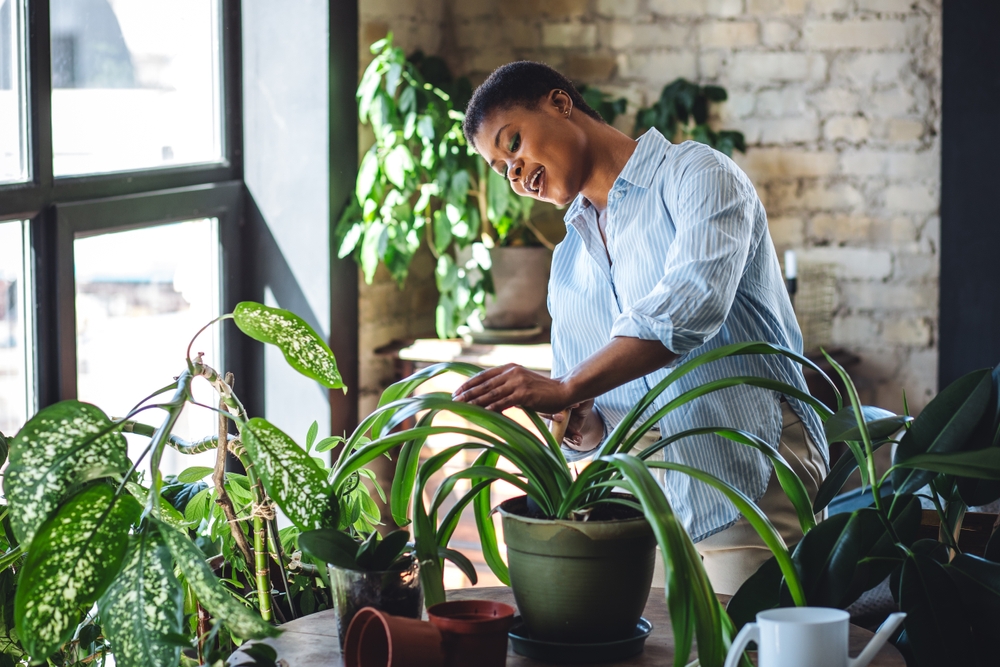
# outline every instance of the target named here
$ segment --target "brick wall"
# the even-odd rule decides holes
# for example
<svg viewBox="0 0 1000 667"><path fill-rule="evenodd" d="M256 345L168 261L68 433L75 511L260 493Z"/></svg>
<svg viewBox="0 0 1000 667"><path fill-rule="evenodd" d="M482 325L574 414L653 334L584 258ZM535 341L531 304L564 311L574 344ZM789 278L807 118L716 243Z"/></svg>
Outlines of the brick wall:
<svg viewBox="0 0 1000 667"><path fill-rule="evenodd" d="M736 159L754 181L768 212L772 237L779 251L796 248L802 265L826 265L835 276L836 302L830 344L846 347L863 359L856 372L865 400L899 410L904 389L911 407L918 409L935 393L940 169L940 0L459 0L417 1L361 0L363 44L390 26L402 44L444 56L456 71L479 81L500 64L522 57L545 61L571 77L627 97L633 109L654 99L664 84L678 77L726 86L731 98L720 110L723 126L745 132L750 148ZM402 297L380 287L362 292L362 346L370 345L365 332L384 331L367 320L372 311L383 311L391 318ZM363 383L373 389L372 379L363 364ZM633 119L625 116L618 125L628 131ZM393 304L369 303L377 295Z"/></svg>

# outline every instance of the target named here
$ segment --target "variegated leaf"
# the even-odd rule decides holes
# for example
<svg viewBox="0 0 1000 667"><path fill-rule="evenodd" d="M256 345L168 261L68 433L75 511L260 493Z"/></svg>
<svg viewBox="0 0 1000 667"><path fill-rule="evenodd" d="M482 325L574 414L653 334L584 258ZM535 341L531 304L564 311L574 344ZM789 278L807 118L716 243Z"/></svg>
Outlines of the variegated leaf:
<svg viewBox="0 0 1000 667"><path fill-rule="evenodd" d="M124 565L119 575L99 603L103 631L111 643L116 664L125 667L165 667L178 665L180 648L175 638L182 633L183 589L174 574L169 551L157 531L151 527L134 537Z"/></svg>
<svg viewBox="0 0 1000 667"><path fill-rule="evenodd" d="M113 502L114 492L110 486L102 484L85 489L72 498L52 517L39 527L20 574L15 600L15 623L27 652L37 659L46 658L72 637L84 611L102 595L118 573L127 549L129 528L142 510L132 496L124 495Z"/></svg>
<svg viewBox="0 0 1000 667"><path fill-rule="evenodd" d="M160 518L167 523L175 528L184 529L191 528L192 524L175 508L164 498L161 495L159 502ZM134 482L128 481L126 485L127 490L138 500L143 507L147 506L149 491L150 490Z"/></svg>
<svg viewBox="0 0 1000 667"><path fill-rule="evenodd" d="M333 489L327 482L325 471L285 433L264 419L254 417L242 429L242 441L260 476L268 493L293 523L303 530L309 530L336 525L338 506L333 496Z"/></svg>
<svg viewBox="0 0 1000 667"><path fill-rule="evenodd" d="M329 389L342 389L346 391L333 354L326 342L301 318L290 312L253 302L240 302L232 312L237 326L247 335L259 341L277 346L282 352L287 362L300 373L319 382Z"/></svg>
<svg viewBox="0 0 1000 667"><path fill-rule="evenodd" d="M279 630L265 621L256 613L236 600L233 596L224 589L221 583L208 566L202 553L187 536L161 523L160 531L176 563L201 604L216 618L221 619L233 634L243 639L258 639L279 634Z"/></svg>
<svg viewBox="0 0 1000 667"><path fill-rule="evenodd" d="M12 527L21 545L29 545L38 527L55 512L71 488L95 479L118 473L123 474L128 470L127 447L123 436L115 430L108 417L96 406L69 399L45 408L31 419L10 442L10 463L3 480L4 490L10 506Z"/></svg>

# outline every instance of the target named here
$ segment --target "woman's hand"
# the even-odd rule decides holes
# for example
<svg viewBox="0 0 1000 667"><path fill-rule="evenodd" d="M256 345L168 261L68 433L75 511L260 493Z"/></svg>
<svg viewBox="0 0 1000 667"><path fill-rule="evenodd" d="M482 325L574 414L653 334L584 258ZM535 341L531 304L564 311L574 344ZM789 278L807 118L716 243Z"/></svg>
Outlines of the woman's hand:
<svg viewBox="0 0 1000 667"><path fill-rule="evenodd" d="M569 385L557 379L553 379L515 364L507 364L478 373L460 386L452 395L455 400L477 405L498 412L514 406L522 407L543 413L555 414L580 401L573 397Z"/></svg>
<svg viewBox="0 0 1000 667"><path fill-rule="evenodd" d="M569 407L569 421L563 443L572 449L583 452L589 451L595 448L603 438L604 430L603 420L594 409L594 400L590 399ZM539 415L545 418L560 422L566 418L562 411L551 415L545 414Z"/></svg>

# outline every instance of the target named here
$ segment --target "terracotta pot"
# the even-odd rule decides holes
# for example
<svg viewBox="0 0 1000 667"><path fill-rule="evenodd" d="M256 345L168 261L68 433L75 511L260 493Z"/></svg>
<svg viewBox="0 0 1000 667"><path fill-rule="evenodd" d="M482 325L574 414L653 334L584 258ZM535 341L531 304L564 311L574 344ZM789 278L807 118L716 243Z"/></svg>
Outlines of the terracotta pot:
<svg viewBox="0 0 1000 667"><path fill-rule="evenodd" d="M444 663L441 632L433 625L424 621L385 614L369 606L356 613L346 633L342 654L346 667L442 667Z"/></svg>
<svg viewBox="0 0 1000 667"><path fill-rule="evenodd" d="M543 247L496 247L490 250L492 265L491 271L496 295L487 296L486 311L483 326L489 329L526 329L538 326L547 326L549 322L546 301L551 258L551 251Z"/></svg>
<svg viewBox="0 0 1000 667"><path fill-rule="evenodd" d="M419 566L414 558L406 569L375 572L349 570L333 566L329 566L334 606L336 610L339 636L341 647L345 645L345 634L355 614L364 607L372 607L388 614L419 619L423 608L422 590L419 579Z"/></svg>
<svg viewBox="0 0 1000 667"><path fill-rule="evenodd" d="M512 606L497 602L477 600L464 600L437 604L428 609L428 618L441 631L445 656L445 667L466 667L472 665L479 667L502 667L506 664L508 633L513 623L515 610Z"/></svg>
<svg viewBox="0 0 1000 667"><path fill-rule="evenodd" d="M590 643L622 640L633 634L647 600L653 575L656 541L651 527L644 517L605 521L591 520L585 522L529 518L525 496L507 500L499 506L507 549L511 584L518 609L532 638L547 641L571 643Z"/></svg>

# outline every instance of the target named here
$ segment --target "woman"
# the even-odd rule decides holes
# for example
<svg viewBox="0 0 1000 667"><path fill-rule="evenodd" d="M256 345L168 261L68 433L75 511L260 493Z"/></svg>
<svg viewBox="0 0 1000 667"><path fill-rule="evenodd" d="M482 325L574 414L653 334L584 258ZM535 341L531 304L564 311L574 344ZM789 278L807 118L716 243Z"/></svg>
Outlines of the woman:
<svg viewBox="0 0 1000 667"><path fill-rule="evenodd" d="M468 106L464 128L467 139L491 167L507 177L516 193L566 207L567 235L554 252L548 304L552 319L553 374L551 378L512 364L479 373L455 391L455 398L495 410L518 406L554 414L571 407L565 447L570 458L587 457L633 405L675 365L711 349L735 342L762 340L801 351L802 342L768 231L764 209L749 179L728 157L694 141L674 146L653 129L636 141L606 124L563 75L541 63L517 62L500 67L477 89ZM751 432L778 447L814 495L829 466L820 420L808 406L758 387L732 387L701 398L663 419L659 430L669 433L700 426L727 426ZM771 554L736 508L717 491L680 473L661 476L665 493L699 549L716 592L732 594ZM734 485L759 504L790 545L802 537L794 511L775 479L769 462L759 452L714 435L683 439L663 451L664 458L703 469ZM721 377L747 375L769 377L806 389L800 367L782 357L755 355L716 361L686 375L659 398L653 410L686 390Z"/></svg>

